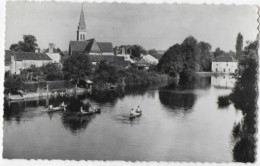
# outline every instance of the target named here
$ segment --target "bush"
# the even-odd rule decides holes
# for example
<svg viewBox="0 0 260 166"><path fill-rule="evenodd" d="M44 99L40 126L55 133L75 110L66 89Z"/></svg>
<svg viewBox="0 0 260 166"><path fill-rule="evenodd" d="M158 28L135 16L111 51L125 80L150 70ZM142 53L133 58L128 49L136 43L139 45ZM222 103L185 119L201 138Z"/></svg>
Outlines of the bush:
<svg viewBox="0 0 260 166"><path fill-rule="evenodd" d="M230 104L229 100L229 96L219 96L218 99L218 107L220 108L224 108L229 106Z"/></svg>

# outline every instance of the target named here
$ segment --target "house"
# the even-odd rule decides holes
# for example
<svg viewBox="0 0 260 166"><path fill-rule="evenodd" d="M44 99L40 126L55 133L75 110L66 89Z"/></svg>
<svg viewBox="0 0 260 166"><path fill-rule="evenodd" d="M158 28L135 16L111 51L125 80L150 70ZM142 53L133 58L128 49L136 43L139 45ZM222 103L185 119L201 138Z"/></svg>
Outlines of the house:
<svg viewBox="0 0 260 166"><path fill-rule="evenodd" d="M102 55L85 55L88 56L92 64L95 65L101 61L106 61L107 63L116 62L123 62L124 60L124 58L123 57L119 57L112 55L113 56L109 55L104 56Z"/></svg>
<svg viewBox="0 0 260 166"><path fill-rule="evenodd" d="M29 52L18 52L6 50L5 53L5 71L10 71L12 75L13 74L20 74L20 71L24 69L30 68L33 65L37 66L35 67L40 67L49 63L52 63L52 59L46 54L45 53Z"/></svg>
<svg viewBox="0 0 260 166"><path fill-rule="evenodd" d="M52 63L60 63L61 57L61 56L60 52L56 49L54 44L53 43L49 43L49 48L43 51L43 53L47 54L52 60Z"/></svg>
<svg viewBox="0 0 260 166"><path fill-rule="evenodd" d="M127 54L126 51L126 47L123 47L119 49L116 56L120 57L124 57L125 62L126 61L129 61L130 63L134 63L133 59L130 58L130 54Z"/></svg>
<svg viewBox="0 0 260 166"><path fill-rule="evenodd" d="M141 57L145 59L146 61L152 65L157 65L159 61L158 59L153 56L149 54L143 55L145 54L141 54Z"/></svg>
<svg viewBox="0 0 260 166"><path fill-rule="evenodd" d="M212 68L211 66L212 72L225 73L235 73L238 67L238 62L231 56L226 55L222 55L217 57L212 61Z"/></svg>
<svg viewBox="0 0 260 166"><path fill-rule="evenodd" d="M144 58L142 58L134 64L137 66L138 70L148 70L150 68L151 64L152 63L150 63Z"/></svg>
<svg viewBox="0 0 260 166"><path fill-rule="evenodd" d="M98 42L94 39L91 39L87 40L87 33L85 19L84 17L83 6L81 10L80 18L77 31L77 40L75 41L70 41L69 46L69 55L73 55L79 53L83 53L91 55L101 55L110 56L114 55L113 46L111 42Z"/></svg>

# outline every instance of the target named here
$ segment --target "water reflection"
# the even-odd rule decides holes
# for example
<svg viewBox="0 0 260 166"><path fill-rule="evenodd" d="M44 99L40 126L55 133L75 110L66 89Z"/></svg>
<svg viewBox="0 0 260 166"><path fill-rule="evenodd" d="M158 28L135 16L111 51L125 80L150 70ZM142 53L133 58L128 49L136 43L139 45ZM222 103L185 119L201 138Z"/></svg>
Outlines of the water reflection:
<svg viewBox="0 0 260 166"><path fill-rule="evenodd" d="M16 121L16 116L20 115L18 120L26 116L30 118L36 118L30 123L21 123L19 126L5 123L6 131L4 135L5 149L4 156L11 158L56 158L67 159L120 160L129 160L134 161L138 160L185 161L219 161L228 162L232 160L232 154L229 150L230 146L229 137L233 126L235 114L230 114L233 107L228 108L227 111L219 111L217 104L216 92L220 95L224 95L231 90L209 88L211 83L211 77L198 79L195 89L188 90L167 88L167 87L159 89L155 87L126 88L118 91L110 91L110 93L97 93L92 96L61 96L29 102L11 103L5 102L5 121ZM88 103L102 107L102 113L90 116L77 116L81 105ZM68 105L67 112L57 112L51 113L41 112L50 104L57 106L64 101ZM144 112L143 116L129 121L129 114L131 107L136 107L139 103ZM25 142L23 144L14 144L19 141L12 136L17 134L19 128L19 137ZM237 145L234 155L241 146ZM47 151L52 148L58 151ZM28 114L34 114L38 116L28 116ZM27 140L27 135L33 137ZM30 151L32 153L19 153ZM34 143L40 141L42 144ZM115 146L120 148L115 150ZM235 142L239 141L240 137Z"/></svg>
<svg viewBox="0 0 260 166"><path fill-rule="evenodd" d="M172 91L160 90L159 92L159 96L160 102L164 105L173 109L179 109L188 110L192 108L196 100L196 95L192 93L184 93L176 91Z"/></svg>
<svg viewBox="0 0 260 166"><path fill-rule="evenodd" d="M63 115L61 118L62 123L66 129L70 130L73 135L76 135L80 133L86 129L87 127L96 116L97 115L85 116L81 116L81 117L73 115L67 116L69 115Z"/></svg>
<svg viewBox="0 0 260 166"><path fill-rule="evenodd" d="M235 79L233 75L224 75L220 76L211 76L211 85L216 88L225 88L229 89L234 87L235 83Z"/></svg>

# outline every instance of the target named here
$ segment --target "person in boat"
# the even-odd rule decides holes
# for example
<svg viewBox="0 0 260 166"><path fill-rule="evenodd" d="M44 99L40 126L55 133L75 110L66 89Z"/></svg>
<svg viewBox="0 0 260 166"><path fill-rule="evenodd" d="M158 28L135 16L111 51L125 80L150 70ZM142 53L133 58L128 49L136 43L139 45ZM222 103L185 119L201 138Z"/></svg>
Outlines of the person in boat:
<svg viewBox="0 0 260 166"><path fill-rule="evenodd" d="M49 107L48 107L50 110L53 109L53 105L49 105Z"/></svg>
<svg viewBox="0 0 260 166"><path fill-rule="evenodd" d="M61 107L65 107L65 105L64 100L60 105Z"/></svg>
<svg viewBox="0 0 260 166"><path fill-rule="evenodd" d="M95 111L93 107L91 106L90 105L88 112L94 112Z"/></svg>
<svg viewBox="0 0 260 166"><path fill-rule="evenodd" d="M132 108L130 114L131 115L136 115L136 111Z"/></svg>
<svg viewBox="0 0 260 166"><path fill-rule="evenodd" d="M83 108L84 107L80 107L80 111L82 114L86 113Z"/></svg>
<svg viewBox="0 0 260 166"><path fill-rule="evenodd" d="M136 113L140 113L141 111L140 106L138 106L136 110Z"/></svg>

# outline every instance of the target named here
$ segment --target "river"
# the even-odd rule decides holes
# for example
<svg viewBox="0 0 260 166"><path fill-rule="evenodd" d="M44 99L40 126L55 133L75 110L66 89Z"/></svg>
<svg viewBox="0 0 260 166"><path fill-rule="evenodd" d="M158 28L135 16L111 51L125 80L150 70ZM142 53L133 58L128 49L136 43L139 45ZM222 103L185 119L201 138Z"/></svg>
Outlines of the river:
<svg viewBox="0 0 260 166"><path fill-rule="evenodd" d="M146 161L165 161L232 162L234 142L232 136L232 131L235 122L240 121L242 117L241 112L236 110L232 104L225 108L219 108L217 101L219 96L228 95L235 81L229 76L205 78L201 85L194 89L186 90L175 90L164 88L146 88L131 90L125 90L123 94L92 99L84 96L78 97L60 97L44 100L28 102L12 103L5 102L3 148L3 158L46 159L105 160ZM84 102L102 107L102 113L85 118L73 119L67 119L62 116L62 112L58 112L51 114L44 112L48 104L58 104L65 100L74 103L75 109L78 109L80 100ZM129 120L128 116L131 108L140 105L143 112L142 116L133 120Z"/></svg>

